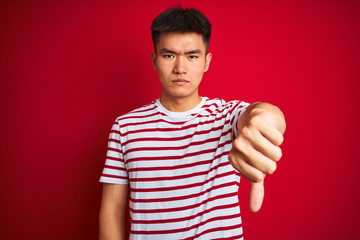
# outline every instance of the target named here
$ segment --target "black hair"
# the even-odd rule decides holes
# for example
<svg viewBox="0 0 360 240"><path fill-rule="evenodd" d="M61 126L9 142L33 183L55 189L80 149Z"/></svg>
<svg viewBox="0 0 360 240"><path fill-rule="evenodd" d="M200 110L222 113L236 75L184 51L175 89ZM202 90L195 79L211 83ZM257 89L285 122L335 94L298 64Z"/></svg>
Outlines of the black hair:
<svg viewBox="0 0 360 240"><path fill-rule="evenodd" d="M194 32L202 35L206 48L206 53L209 47L211 32L211 24L209 20L199 11L193 8L189 8L183 9L180 5L174 8L170 8L163 12L158 15L153 21L151 25L151 30L154 47L156 50L156 45L160 40L160 34L168 32L184 32L182 33Z"/></svg>

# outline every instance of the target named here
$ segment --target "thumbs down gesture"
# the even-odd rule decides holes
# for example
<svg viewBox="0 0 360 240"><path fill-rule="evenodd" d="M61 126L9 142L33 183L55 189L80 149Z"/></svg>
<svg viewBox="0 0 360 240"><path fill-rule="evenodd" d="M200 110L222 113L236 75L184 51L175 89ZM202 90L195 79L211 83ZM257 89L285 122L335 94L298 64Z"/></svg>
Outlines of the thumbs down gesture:
<svg viewBox="0 0 360 240"><path fill-rule="evenodd" d="M275 172L277 167L277 162L282 158L282 152L280 146L284 140L283 135L286 129L286 125L283 113L276 106L266 103L258 102L251 104L238 120L238 124L239 134L233 142L233 147L229 154L229 161L235 169L239 171L242 176L251 181L250 194L250 211L257 212L261 207L264 196L264 179L267 174L271 174Z"/></svg>

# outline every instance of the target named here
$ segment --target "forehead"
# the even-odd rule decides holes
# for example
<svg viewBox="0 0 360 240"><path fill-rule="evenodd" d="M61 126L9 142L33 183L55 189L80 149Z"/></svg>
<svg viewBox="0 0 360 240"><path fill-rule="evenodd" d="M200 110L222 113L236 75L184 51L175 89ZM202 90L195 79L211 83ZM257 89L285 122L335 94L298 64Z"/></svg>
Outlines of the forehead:
<svg viewBox="0 0 360 240"><path fill-rule="evenodd" d="M163 48L166 48L173 51L181 53L198 49L202 52L205 52L206 47L201 34L191 32L191 33L174 32L171 32L167 33L163 33L161 34L159 39L159 43L157 43L157 49L160 50Z"/></svg>

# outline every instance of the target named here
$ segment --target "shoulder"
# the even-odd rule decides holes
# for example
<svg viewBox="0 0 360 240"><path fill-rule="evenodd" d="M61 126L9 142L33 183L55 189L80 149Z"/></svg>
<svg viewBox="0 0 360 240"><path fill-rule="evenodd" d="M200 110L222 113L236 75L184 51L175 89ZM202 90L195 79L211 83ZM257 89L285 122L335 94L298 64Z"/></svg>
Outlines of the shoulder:
<svg viewBox="0 0 360 240"><path fill-rule="evenodd" d="M245 107L249 105L249 104L243 101L237 100L226 101L220 98L214 98L210 99L207 99L205 104L204 104L203 108L210 112L219 112L230 111L238 107Z"/></svg>

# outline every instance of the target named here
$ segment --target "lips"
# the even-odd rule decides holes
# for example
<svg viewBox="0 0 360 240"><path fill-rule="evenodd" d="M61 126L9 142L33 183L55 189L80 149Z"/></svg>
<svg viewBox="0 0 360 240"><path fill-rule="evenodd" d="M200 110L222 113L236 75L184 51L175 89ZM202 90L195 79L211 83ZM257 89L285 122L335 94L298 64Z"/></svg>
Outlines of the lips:
<svg viewBox="0 0 360 240"><path fill-rule="evenodd" d="M186 83L190 81L183 79L174 79L176 80L172 80L172 82L177 83Z"/></svg>

